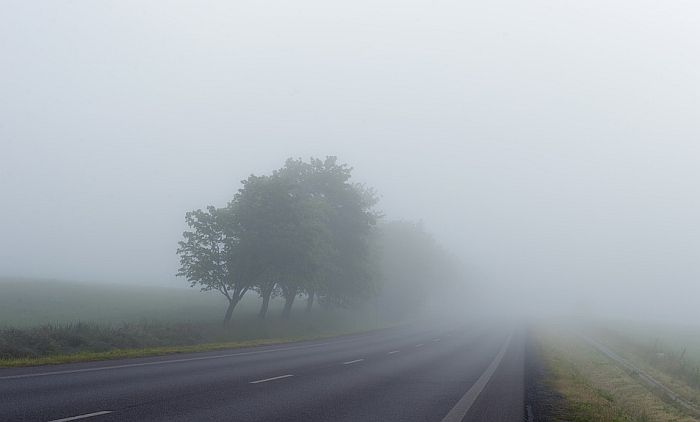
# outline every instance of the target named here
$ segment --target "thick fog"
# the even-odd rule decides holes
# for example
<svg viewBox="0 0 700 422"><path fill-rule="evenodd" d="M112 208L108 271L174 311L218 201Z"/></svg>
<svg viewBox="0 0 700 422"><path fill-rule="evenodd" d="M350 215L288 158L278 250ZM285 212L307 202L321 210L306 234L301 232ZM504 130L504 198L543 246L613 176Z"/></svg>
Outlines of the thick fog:
<svg viewBox="0 0 700 422"><path fill-rule="evenodd" d="M224 206L247 175L268 173L289 158L334 155L353 166L355 178L377 189L387 219L423 220L426 228L468 268L468 296L489 295L489 306L531 311L623 315L648 318L699 318L700 196L700 5L693 1L355 1L342 3L325 1L130 1L86 2L4 1L0 12L0 228L0 275L185 286L185 280L175 278L178 262L175 250L184 229L184 212L209 205Z"/></svg>

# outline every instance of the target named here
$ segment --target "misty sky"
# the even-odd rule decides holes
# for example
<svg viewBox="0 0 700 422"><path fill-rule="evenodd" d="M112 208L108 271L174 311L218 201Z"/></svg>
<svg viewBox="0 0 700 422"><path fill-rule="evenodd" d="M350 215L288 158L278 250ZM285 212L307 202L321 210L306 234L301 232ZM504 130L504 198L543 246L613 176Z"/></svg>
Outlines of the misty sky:
<svg viewBox="0 0 700 422"><path fill-rule="evenodd" d="M381 208L390 219L422 219L441 242L462 258L476 283L506 285L505 296L543 308L555 303L601 309L622 308L660 315L698 316L700 261L700 3L693 1L364 1L4 1L0 5L0 275L179 285L175 248L184 227L184 211L209 205L224 206L245 177L279 168L285 158L334 155L354 166L356 177L382 193Z"/></svg>

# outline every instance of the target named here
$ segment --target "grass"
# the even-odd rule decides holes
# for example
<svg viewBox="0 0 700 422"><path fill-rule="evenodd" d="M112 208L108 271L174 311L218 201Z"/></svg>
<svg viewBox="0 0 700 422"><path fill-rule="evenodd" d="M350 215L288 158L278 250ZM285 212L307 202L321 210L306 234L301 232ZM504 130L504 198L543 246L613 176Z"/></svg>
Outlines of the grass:
<svg viewBox="0 0 700 422"><path fill-rule="evenodd" d="M679 394L687 400L696 404L700 404L700 362L696 346L700 333L697 328L662 325L645 325L643 330L638 325L607 323L605 327L594 330L595 335L627 359Z"/></svg>
<svg viewBox="0 0 700 422"><path fill-rule="evenodd" d="M547 369L546 384L563 398L563 404L549 420L560 421L643 422L669 422L673 421L682 422L698 421L691 416L684 413L643 386L637 379L578 338L559 328L541 328L537 335L540 355Z"/></svg>
<svg viewBox="0 0 700 422"><path fill-rule="evenodd" d="M388 325L375 320L375 312L314 309L310 314L303 312L304 301L299 301L290 320L278 318L282 305L280 301L271 304L268 318L263 320L256 318L258 303L253 294L237 308L231 326L223 327L220 321L226 305L221 298L195 290L106 285L96 285L46 280L0 280L0 367L38 365L216 350L321 338L363 331Z"/></svg>
<svg viewBox="0 0 700 422"><path fill-rule="evenodd" d="M682 353L684 361L690 365L700 366L700 326L696 325L664 323L647 323L643 324L632 322L608 321L604 324L611 330L644 348L653 349L654 353L659 352L670 354L675 354L678 358Z"/></svg>
<svg viewBox="0 0 700 422"><path fill-rule="evenodd" d="M30 327L39 325L68 323L82 321L102 324L140 321L141 320L177 322L186 322L209 321L220 319L223 315L226 300L214 293L203 293L188 287L184 281L178 286L164 287L87 283L57 280L11 279L0 279L0 327ZM240 304L239 314L253 313L258 306L253 294Z"/></svg>

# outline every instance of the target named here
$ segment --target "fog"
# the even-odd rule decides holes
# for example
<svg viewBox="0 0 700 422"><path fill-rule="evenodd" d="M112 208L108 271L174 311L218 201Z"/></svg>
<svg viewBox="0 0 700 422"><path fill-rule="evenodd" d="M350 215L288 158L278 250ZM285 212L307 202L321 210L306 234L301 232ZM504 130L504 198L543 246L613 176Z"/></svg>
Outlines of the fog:
<svg viewBox="0 0 700 422"><path fill-rule="evenodd" d="M291 1L4 2L0 16L0 223L0 275L181 286L175 249L184 229L184 212L211 204L223 207L248 175L268 173L289 158L334 155L354 167L354 177L378 190L386 219L418 220L468 268L465 304L485 295L491 308L500 310L697 320L700 291L700 200L698 193L700 146L700 5L691 1L410 1Z"/></svg>

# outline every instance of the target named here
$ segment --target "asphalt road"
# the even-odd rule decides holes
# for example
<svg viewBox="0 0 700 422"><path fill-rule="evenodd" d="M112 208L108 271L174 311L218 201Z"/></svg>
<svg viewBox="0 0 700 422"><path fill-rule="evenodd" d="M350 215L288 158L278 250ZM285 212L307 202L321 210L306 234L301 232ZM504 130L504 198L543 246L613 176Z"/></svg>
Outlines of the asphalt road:
<svg viewBox="0 0 700 422"><path fill-rule="evenodd" d="M503 326L462 326L426 325L391 329L332 339L234 350L150 358L41 367L0 369L0 421L62 421L77 420L90 422L127 421L435 421L520 421L524 420L523 334Z"/></svg>

